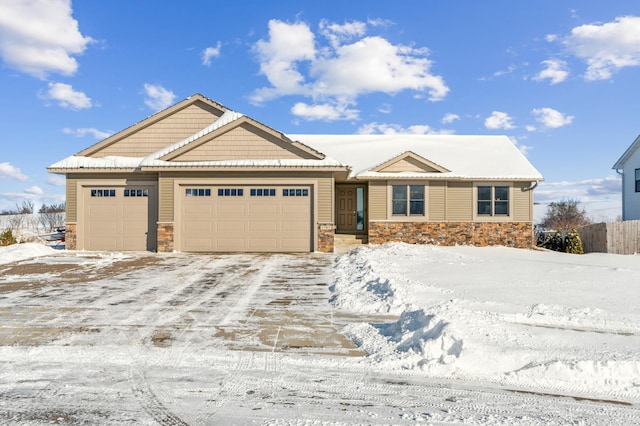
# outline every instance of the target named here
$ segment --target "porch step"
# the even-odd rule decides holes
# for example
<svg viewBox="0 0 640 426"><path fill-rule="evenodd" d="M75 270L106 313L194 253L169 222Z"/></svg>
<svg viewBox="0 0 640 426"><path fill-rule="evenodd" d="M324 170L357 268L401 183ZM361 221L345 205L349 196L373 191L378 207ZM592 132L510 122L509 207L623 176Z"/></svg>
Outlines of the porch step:
<svg viewBox="0 0 640 426"><path fill-rule="evenodd" d="M334 248L335 252L339 254L344 253L360 245L367 244L368 240L368 235L346 234L334 234Z"/></svg>

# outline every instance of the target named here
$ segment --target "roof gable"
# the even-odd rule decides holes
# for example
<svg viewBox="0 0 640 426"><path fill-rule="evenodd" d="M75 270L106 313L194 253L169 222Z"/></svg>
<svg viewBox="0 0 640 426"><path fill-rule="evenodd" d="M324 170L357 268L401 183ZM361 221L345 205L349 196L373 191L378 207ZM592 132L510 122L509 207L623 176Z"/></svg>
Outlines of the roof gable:
<svg viewBox="0 0 640 426"><path fill-rule="evenodd" d="M639 135L624 153L617 161L614 165L612 169L620 169L624 168L625 164L633 155L640 147L640 137Z"/></svg>
<svg viewBox="0 0 640 426"><path fill-rule="evenodd" d="M372 172L391 173L407 172L428 173L447 173L449 170L412 152L408 151L397 156L371 169Z"/></svg>
<svg viewBox="0 0 640 426"><path fill-rule="evenodd" d="M274 130L244 115L231 111L227 111L217 120L206 128L184 140L153 154L154 159L173 162L187 162L247 160L304 159L316 160L325 158L324 155L302 144L292 141L281 133Z"/></svg>
<svg viewBox="0 0 640 426"><path fill-rule="evenodd" d="M192 134L206 126L221 116L228 108L201 95L196 94L129 127L78 153L77 155L97 158L109 156L144 157Z"/></svg>

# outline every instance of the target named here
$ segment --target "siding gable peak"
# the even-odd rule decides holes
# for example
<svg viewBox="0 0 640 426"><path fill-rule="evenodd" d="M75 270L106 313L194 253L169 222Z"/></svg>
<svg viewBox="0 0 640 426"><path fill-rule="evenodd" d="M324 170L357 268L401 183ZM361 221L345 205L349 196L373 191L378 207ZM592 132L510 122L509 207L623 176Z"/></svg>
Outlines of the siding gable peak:
<svg viewBox="0 0 640 426"><path fill-rule="evenodd" d="M421 156L410 151L407 151L399 155L372 168L371 171L375 172L390 173L410 172L427 173L446 173L451 171Z"/></svg>

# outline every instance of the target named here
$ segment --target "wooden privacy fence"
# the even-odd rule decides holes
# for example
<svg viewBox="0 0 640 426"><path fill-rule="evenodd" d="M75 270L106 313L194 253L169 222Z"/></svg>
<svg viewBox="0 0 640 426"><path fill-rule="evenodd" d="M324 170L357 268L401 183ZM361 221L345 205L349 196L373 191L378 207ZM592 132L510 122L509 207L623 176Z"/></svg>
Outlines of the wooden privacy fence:
<svg viewBox="0 0 640 426"><path fill-rule="evenodd" d="M640 253L640 220L628 221L592 224L578 229L579 234L582 241L582 245L585 253L596 252L600 252L616 254L633 254Z"/></svg>

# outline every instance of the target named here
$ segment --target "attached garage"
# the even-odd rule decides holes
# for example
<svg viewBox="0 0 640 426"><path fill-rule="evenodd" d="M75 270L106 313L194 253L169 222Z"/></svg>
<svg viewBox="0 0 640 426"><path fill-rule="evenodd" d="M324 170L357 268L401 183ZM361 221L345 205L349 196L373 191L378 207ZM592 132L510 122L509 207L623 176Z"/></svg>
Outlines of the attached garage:
<svg viewBox="0 0 640 426"><path fill-rule="evenodd" d="M226 186L188 184L179 186L180 219L179 246L181 251L198 252L306 252L313 251L314 243L312 228L313 218L313 200L312 185L224 185Z"/></svg>
<svg viewBox="0 0 640 426"><path fill-rule="evenodd" d="M134 251L155 250L156 246L155 209L156 198L153 186L102 186L98 187L88 186L82 188L83 212L83 228L82 233L83 249L88 250L123 250Z"/></svg>

